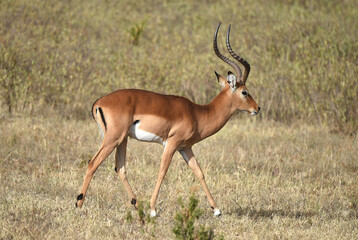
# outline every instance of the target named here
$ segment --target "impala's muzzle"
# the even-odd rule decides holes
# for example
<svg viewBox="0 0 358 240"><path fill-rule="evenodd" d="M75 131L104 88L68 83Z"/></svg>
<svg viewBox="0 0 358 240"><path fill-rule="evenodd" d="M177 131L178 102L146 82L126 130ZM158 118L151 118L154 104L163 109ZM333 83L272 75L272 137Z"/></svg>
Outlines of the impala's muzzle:
<svg viewBox="0 0 358 240"><path fill-rule="evenodd" d="M250 114L253 116L259 113L261 108L259 105L257 110L253 110Z"/></svg>

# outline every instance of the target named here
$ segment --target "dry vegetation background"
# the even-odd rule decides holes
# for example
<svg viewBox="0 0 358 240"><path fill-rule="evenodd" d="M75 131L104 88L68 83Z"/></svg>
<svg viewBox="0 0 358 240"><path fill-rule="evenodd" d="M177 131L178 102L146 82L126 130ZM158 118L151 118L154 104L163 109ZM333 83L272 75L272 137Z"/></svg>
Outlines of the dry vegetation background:
<svg viewBox="0 0 358 240"><path fill-rule="evenodd" d="M199 207L205 211L198 224L213 228L216 237L220 235L227 239L355 239L358 235L358 139L358 80L358 1L303 1L148 1L140 3L133 1L54 1L0 0L0 239L69 239L76 238L99 239L173 239L173 218L178 209L177 198L188 199L193 191L200 200ZM159 195L158 204L159 216L154 223L141 224L137 221L128 221L128 215L136 216L122 185L113 170L113 156L102 164L93 179L83 208L79 211L74 208L75 199L81 186L88 159L97 151L100 141L96 124L91 119L89 109L96 98L119 88L140 88L158 92L185 96L199 103L208 103L220 90L213 71L217 70L223 74L230 69L215 56L212 49L212 39L215 28L220 20L223 24L219 38L219 48L224 52L224 34L228 24L232 24L231 43L234 49L250 62L252 69L247 84L263 111L254 118L238 113L221 132L197 145L194 150L203 169L209 186L223 213L222 218L213 218L200 185L179 155L175 156ZM145 202L149 201L156 180L162 146L130 141L128 149L128 178L140 199Z"/></svg>

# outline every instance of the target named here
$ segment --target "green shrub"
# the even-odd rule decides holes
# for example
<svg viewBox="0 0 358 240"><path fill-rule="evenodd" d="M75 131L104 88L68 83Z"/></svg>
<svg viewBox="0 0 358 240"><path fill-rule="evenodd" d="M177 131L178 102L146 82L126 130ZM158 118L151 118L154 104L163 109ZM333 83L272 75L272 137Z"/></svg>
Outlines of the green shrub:
<svg viewBox="0 0 358 240"><path fill-rule="evenodd" d="M198 207L199 200L195 196L191 196L188 205L186 206L181 198L178 199L178 203L181 207L181 209L175 216L175 221L173 231L175 235L176 239L183 240L198 240L198 239L202 240L213 239L214 235L212 229L207 229L203 226L199 226L199 230L195 225L195 221L198 220L203 213Z"/></svg>

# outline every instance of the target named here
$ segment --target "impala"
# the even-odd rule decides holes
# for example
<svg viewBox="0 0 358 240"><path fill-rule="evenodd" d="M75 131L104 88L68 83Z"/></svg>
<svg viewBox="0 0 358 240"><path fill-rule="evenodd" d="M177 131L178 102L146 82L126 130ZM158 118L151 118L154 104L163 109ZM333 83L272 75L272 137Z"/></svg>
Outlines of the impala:
<svg viewBox="0 0 358 240"><path fill-rule="evenodd" d="M221 91L208 105L199 105L183 97L170 95L165 95L137 89L126 89L116 91L97 100L92 106L92 115L104 134L103 142L99 150L89 162L82 188L77 198L76 207L81 207L91 180L98 166L116 149L115 158L115 170L124 185L133 205L137 207L137 199L126 177L126 150L128 136L140 141L160 143L165 147L161 160L159 173L153 194L150 201L151 217L156 216L155 204L158 196L159 190L175 152L178 151L200 181L215 216L221 215L205 181L203 173L192 151L192 145L214 134L222 128L236 110L244 111L254 115L259 114L260 108L248 92L245 84L250 71L250 66L248 62L236 54L232 49L229 41L230 25L227 34L226 45L231 56L244 66L244 75L237 63L222 55L219 51L217 45L217 36L220 25L219 23L214 36L213 44L215 55L235 69L236 75L229 71L226 78L215 72L218 82L223 86Z"/></svg>

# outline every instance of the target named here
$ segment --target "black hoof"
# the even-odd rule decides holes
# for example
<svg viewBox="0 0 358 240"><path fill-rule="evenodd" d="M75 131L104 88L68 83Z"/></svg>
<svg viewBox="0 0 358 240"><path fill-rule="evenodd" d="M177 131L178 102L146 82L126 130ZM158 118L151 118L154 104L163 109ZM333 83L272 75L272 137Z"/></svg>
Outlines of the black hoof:
<svg viewBox="0 0 358 240"><path fill-rule="evenodd" d="M81 194L77 196L77 200L82 200L83 198L83 194L81 192Z"/></svg>

